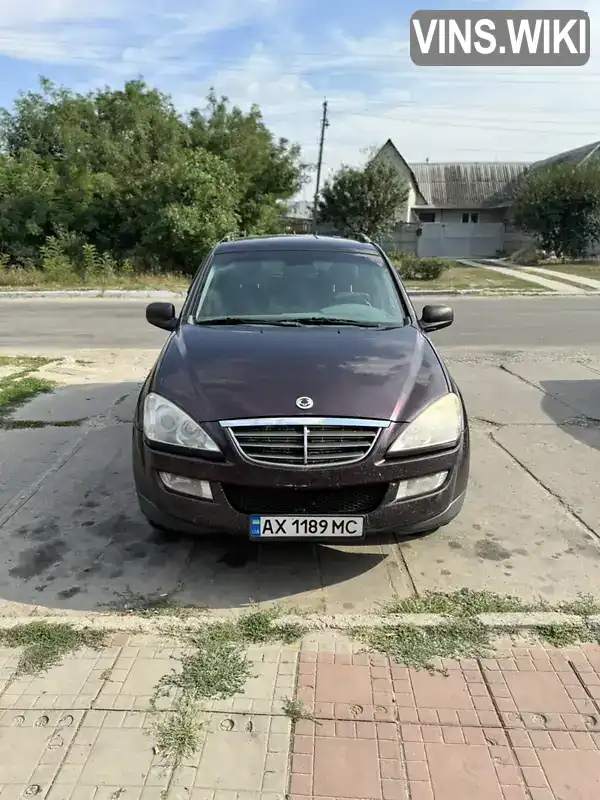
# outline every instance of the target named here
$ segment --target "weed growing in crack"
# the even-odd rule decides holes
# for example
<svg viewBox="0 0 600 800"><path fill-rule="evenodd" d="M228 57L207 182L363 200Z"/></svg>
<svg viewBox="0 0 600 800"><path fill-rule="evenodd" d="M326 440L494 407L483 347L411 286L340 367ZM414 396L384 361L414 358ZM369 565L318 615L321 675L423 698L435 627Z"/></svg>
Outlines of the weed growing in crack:
<svg viewBox="0 0 600 800"><path fill-rule="evenodd" d="M499 595L488 591L479 592L464 588L452 593L426 592L418 597L394 600L383 609L384 614L412 614L416 613L445 614L457 617L472 617L481 613L505 613L524 612L536 610L549 610L549 605L540 600L538 604L528 604L516 596L506 595Z"/></svg>
<svg viewBox="0 0 600 800"><path fill-rule="evenodd" d="M303 702L301 700L290 698L284 698L283 703L283 713L295 724L303 719L311 719L313 718Z"/></svg>
<svg viewBox="0 0 600 800"><path fill-rule="evenodd" d="M581 621L569 624L533 625L530 631L537 639L557 648L564 647L584 641L600 641L600 632L590 624L590 617L600 613L600 603L590 595L581 595L575 600L552 604L541 598L535 601L524 601L514 596L462 589L452 593L429 592L415 598L396 600L382 609L383 616L422 613L444 615L448 620L440 625L423 628L409 625L376 629L363 629L356 631L356 636L370 648L386 653L398 662L414 668L435 669L432 665L435 659L478 658L493 652L495 637L502 633L511 635L520 632L510 628L492 630L481 624L478 614L493 613L557 612L578 616Z"/></svg>
<svg viewBox="0 0 600 800"><path fill-rule="evenodd" d="M32 399L39 394L50 393L55 389L57 383L30 375L22 377L11 377L0 380L0 411L5 413L14 409Z"/></svg>
<svg viewBox="0 0 600 800"><path fill-rule="evenodd" d="M250 675L250 668L243 649L239 643L225 639L215 634L220 632L209 629L191 637L192 652L181 657L181 672L174 671L162 677L158 684L155 695L157 699L171 695L173 691L180 690L183 694L193 698L216 699L223 699L242 691L247 679Z"/></svg>
<svg viewBox="0 0 600 800"><path fill-rule="evenodd" d="M20 420L0 420L0 427L5 430L23 430L49 428L66 428L79 427L87 421L85 417L80 419L63 421Z"/></svg>
<svg viewBox="0 0 600 800"><path fill-rule="evenodd" d="M163 757L167 765L175 768L188 758L192 757L199 748L203 729L201 718L201 710L199 702L192 697L183 695L174 702L172 710L155 718L153 731L158 743L156 749L157 754Z"/></svg>
<svg viewBox="0 0 600 800"><path fill-rule="evenodd" d="M251 663L247 660L246 649L247 645L274 642L290 643L300 638L302 631L301 626L291 625L275 628L272 623L280 611L276 608L265 610L257 610L230 621L207 624L199 630L188 630L184 640L192 648L179 659L180 669L171 671L158 682L151 704L154 715L153 732L157 740L157 748L167 765L175 767L197 750L202 730L201 712L205 701L224 699L243 692L246 682L251 676ZM164 700L171 701L173 705L170 711L160 710Z"/></svg>
<svg viewBox="0 0 600 800"><path fill-rule="evenodd" d="M0 357L0 366L14 367L15 371L0 379L0 427L21 427L10 423L5 417L13 411L38 395L52 392L56 387L56 382L37 377L32 373L54 360L49 358L20 356L21 357Z"/></svg>
<svg viewBox="0 0 600 800"><path fill-rule="evenodd" d="M21 370L34 371L58 360L50 358L38 356L0 356L0 367L13 367Z"/></svg>
<svg viewBox="0 0 600 800"><path fill-rule="evenodd" d="M249 643L260 644L275 640L279 641L285 644L292 644L301 638L303 631L300 625L291 623L274 627L273 622L278 615L278 608L250 612L239 618L235 626L237 633L242 641Z"/></svg>
<svg viewBox="0 0 600 800"><path fill-rule="evenodd" d="M89 629L78 629L66 623L48 623L44 621L36 621L0 631L0 644L7 647L22 648L15 676L36 675L56 665L67 655L84 647L99 649L106 645L108 633Z"/></svg>
<svg viewBox="0 0 600 800"><path fill-rule="evenodd" d="M561 612L580 616L584 619L591 616L600 614L600 602L591 595L585 594L580 594L576 600L562 602L558 604L556 610Z"/></svg>
<svg viewBox="0 0 600 800"><path fill-rule="evenodd" d="M184 605L175 599L175 595L179 589L167 593L146 595L133 593L129 590L121 593L116 593L116 599L104 605L106 609L115 612L125 612L148 618L159 616L170 616L178 618L184 618L199 610L198 607Z"/></svg>
<svg viewBox="0 0 600 800"><path fill-rule="evenodd" d="M557 625L539 626L535 631L541 639L547 643L557 648L569 647L589 638L587 629L585 625Z"/></svg>
<svg viewBox="0 0 600 800"><path fill-rule="evenodd" d="M428 627L418 627L409 625L390 628L362 629L356 631L355 635L371 648L388 654L398 663L414 668L435 671L434 659L445 658L449 659L485 657L491 648L491 632L475 619L453 619L445 623Z"/></svg>

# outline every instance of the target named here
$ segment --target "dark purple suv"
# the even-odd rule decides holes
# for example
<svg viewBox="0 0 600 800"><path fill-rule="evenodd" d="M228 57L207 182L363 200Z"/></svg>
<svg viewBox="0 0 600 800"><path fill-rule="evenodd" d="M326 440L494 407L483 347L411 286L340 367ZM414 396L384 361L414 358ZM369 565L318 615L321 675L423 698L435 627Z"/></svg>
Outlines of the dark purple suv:
<svg viewBox="0 0 600 800"><path fill-rule="evenodd" d="M151 303L146 310L148 322L171 333L140 393L133 432L133 461L136 487L142 512L156 528L198 534L213 532L241 534L257 540L273 539L353 542L379 530L410 534L429 533L453 520L463 506L469 473L469 428L462 396L427 334L452 324L454 312L446 306L426 306L419 320L398 275L381 248L368 240L293 235L226 240L214 248L195 276L179 317L170 303Z"/></svg>

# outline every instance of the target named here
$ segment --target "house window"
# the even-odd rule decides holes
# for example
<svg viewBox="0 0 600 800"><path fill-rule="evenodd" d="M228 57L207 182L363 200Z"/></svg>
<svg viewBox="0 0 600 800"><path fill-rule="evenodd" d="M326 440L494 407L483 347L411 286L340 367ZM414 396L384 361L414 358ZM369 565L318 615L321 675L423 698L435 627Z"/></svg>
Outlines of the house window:
<svg viewBox="0 0 600 800"><path fill-rule="evenodd" d="M472 213L471 216L471 222L477 224L479 221L479 213Z"/></svg>
<svg viewBox="0 0 600 800"><path fill-rule="evenodd" d="M469 213L463 213L462 216L462 223L469 223L469 219L470 217Z"/></svg>
<svg viewBox="0 0 600 800"><path fill-rule="evenodd" d="M436 212L419 212L418 216L420 222L427 223L434 223L436 219Z"/></svg>

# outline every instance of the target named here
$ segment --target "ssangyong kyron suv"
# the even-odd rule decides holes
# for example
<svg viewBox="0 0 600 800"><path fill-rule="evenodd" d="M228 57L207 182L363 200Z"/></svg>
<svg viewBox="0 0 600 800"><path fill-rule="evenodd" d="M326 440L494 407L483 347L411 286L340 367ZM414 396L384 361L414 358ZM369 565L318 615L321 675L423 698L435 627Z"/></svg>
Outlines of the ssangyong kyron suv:
<svg viewBox="0 0 600 800"><path fill-rule="evenodd" d="M134 422L133 457L135 480L141 510L154 527L198 534L212 532L235 533L257 540L298 539L353 542L379 530L411 534L431 532L453 520L463 506L469 471L469 429L462 396L427 334L452 324L454 312L446 306L426 306L418 318L398 275L381 248L365 238L359 241L330 237L293 235L225 241L215 247L197 273L179 317L170 303L151 303L145 312L148 322L171 333L140 393Z"/></svg>

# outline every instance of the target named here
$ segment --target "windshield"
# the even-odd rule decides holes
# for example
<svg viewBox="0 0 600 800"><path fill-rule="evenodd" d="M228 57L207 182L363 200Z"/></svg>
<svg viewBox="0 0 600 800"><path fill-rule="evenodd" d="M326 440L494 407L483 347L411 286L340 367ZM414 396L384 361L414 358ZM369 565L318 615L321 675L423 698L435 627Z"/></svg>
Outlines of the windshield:
<svg viewBox="0 0 600 800"><path fill-rule="evenodd" d="M399 292L381 256L350 252L270 250L262 251L221 253L215 256L197 303L191 314L196 323L227 318L233 323L255 320L261 322L291 320L315 325L328 320L340 323L374 325L405 325L408 321Z"/></svg>

